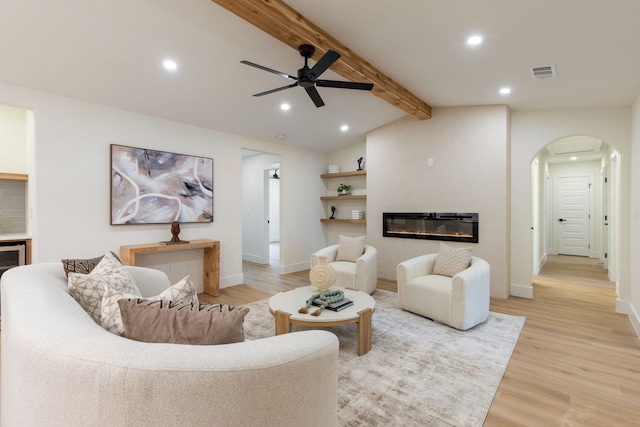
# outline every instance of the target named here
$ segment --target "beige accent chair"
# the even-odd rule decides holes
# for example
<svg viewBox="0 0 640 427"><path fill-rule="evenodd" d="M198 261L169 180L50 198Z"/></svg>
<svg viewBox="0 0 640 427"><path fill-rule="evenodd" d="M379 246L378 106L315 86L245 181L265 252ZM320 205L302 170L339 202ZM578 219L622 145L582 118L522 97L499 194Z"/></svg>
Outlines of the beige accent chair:
<svg viewBox="0 0 640 427"><path fill-rule="evenodd" d="M339 245L335 244L317 251L311 255L311 268L320 263L320 256L326 257L326 262L336 271L336 279L335 286L353 289L371 294L377 289L377 250L373 247L368 245L364 245L364 253L355 262L343 261L336 261Z"/></svg>
<svg viewBox="0 0 640 427"><path fill-rule="evenodd" d="M485 321L488 316L490 300L490 265L484 260L477 257L471 257L470 266L461 272L452 277L432 274L437 254L428 254L405 261L397 265L397 282L399 302L402 309L409 311L461 330L466 330Z"/></svg>

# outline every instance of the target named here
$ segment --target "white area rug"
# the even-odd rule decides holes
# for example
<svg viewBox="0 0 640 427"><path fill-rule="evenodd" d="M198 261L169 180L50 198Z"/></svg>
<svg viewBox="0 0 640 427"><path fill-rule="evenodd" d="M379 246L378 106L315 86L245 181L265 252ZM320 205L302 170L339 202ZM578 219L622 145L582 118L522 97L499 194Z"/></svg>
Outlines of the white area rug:
<svg viewBox="0 0 640 427"><path fill-rule="evenodd" d="M487 321L467 331L460 331L402 310L398 306L396 293L378 289L373 295L377 304L372 323L372 351L361 357L357 356L356 324L327 328L338 336L340 343L339 364L338 415L340 426L481 426L506 368L526 318L491 312ZM247 305L251 310L245 319L245 335L247 339L256 339L274 335L274 320L268 310L267 299ZM294 326L294 331L304 328Z"/></svg>

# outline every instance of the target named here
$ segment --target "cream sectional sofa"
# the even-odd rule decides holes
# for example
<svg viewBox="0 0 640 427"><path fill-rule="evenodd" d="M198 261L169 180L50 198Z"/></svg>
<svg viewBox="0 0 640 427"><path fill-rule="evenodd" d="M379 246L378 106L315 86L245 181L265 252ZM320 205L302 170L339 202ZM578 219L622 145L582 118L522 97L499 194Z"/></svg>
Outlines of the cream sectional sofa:
<svg viewBox="0 0 640 427"><path fill-rule="evenodd" d="M1 341L1 419L3 427L24 426L159 426L175 425L196 426L337 426L337 366L338 342L336 336L326 331L305 331L227 345L205 346L141 343L112 334L94 322L69 294L65 275L61 263L43 263L11 269L2 276L1 291L2 336ZM155 295L170 286L167 276L161 271L138 267L126 267L144 296Z"/></svg>

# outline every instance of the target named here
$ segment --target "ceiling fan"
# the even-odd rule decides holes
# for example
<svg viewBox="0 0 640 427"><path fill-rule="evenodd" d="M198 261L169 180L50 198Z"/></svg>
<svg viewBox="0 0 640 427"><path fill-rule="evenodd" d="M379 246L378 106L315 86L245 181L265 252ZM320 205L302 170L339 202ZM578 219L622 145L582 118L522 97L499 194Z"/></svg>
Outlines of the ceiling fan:
<svg viewBox="0 0 640 427"><path fill-rule="evenodd" d="M313 56L315 49L312 45L306 44L301 44L298 49L301 55L305 58L303 67L299 69L297 77L244 60L241 63L266 71L282 76L296 82L289 85L270 90L252 95L257 97L269 94L297 86L303 87L316 106L319 107L325 105L316 88L317 87L329 87L345 89L368 90L372 90L374 84L370 83L365 83L319 79L320 75L328 69L338 60L341 54L329 49L311 69L308 65L308 59Z"/></svg>

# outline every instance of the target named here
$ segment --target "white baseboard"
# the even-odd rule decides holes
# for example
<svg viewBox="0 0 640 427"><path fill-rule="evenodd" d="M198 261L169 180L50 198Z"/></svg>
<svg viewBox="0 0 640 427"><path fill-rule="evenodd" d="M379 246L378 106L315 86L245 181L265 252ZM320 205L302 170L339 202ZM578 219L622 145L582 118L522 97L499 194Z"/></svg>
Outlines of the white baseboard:
<svg viewBox="0 0 640 427"><path fill-rule="evenodd" d="M525 298L533 298L533 286L531 285L527 285L511 284L510 295L513 296Z"/></svg>
<svg viewBox="0 0 640 427"><path fill-rule="evenodd" d="M220 279L220 289L244 283L244 278L243 274L240 274L232 276L223 278Z"/></svg>
<svg viewBox="0 0 640 427"><path fill-rule="evenodd" d="M540 261L539 260L537 267L536 265L536 270L535 274L538 275L542 269L543 266L547 259L547 254L545 253Z"/></svg>
<svg viewBox="0 0 640 427"><path fill-rule="evenodd" d="M632 305L627 301L616 299L616 312L624 314L628 314L627 315L638 338L640 338L640 317L638 313Z"/></svg>
<svg viewBox="0 0 640 427"><path fill-rule="evenodd" d="M287 274L299 271L306 270L310 269L310 261L306 261L298 263L286 265L280 265L280 274Z"/></svg>
<svg viewBox="0 0 640 427"><path fill-rule="evenodd" d="M244 253L242 255L242 260L256 263L260 264L263 263L262 256Z"/></svg>

